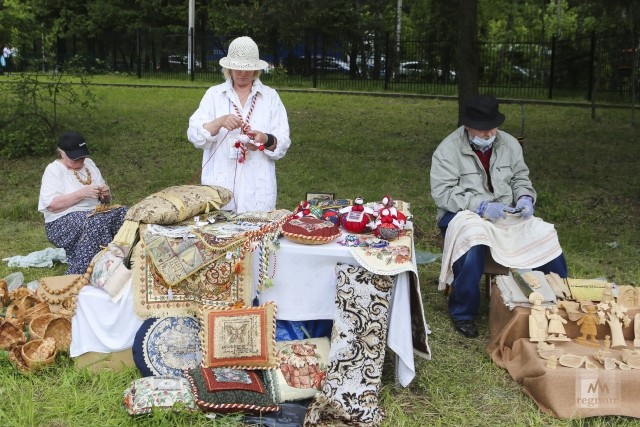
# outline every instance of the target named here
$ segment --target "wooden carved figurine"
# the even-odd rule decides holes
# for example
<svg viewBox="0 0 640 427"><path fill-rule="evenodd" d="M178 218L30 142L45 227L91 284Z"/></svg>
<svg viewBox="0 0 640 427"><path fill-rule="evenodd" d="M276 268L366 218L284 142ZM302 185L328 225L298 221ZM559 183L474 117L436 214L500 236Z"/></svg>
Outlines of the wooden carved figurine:
<svg viewBox="0 0 640 427"><path fill-rule="evenodd" d="M559 313L559 310L557 306L553 306L550 311L546 311L546 316L549 320L548 331L548 340L553 341L571 341L566 335L564 324L567 324L567 320L562 317Z"/></svg>
<svg viewBox="0 0 640 427"><path fill-rule="evenodd" d="M529 327L530 341L534 342L545 341L547 338L547 333L548 325L545 313L545 309L541 304L544 298L542 294L534 291L529 296L529 301L532 303L531 312L529 316Z"/></svg>
<svg viewBox="0 0 640 427"><path fill-rule="evenodd" d="M610 311L606 314L607 318L606 323L610 326L612 340L611 345L612 348L626 348L626 344L623 333L623 325L628 327L630 320L626 314L626 308L612 301Z"/></svg>
<svg viewBox="0 0 640 427"><path fill-rule="evenodd" d="M595 306L589 304L582 307L586 311L576 322L580 327L581 336L574 340L579 344L594 347L598 347L600 346L596 338L597 332L598 317Z"/></svg>
<svg viewBox="0 0 640 427"><path fill-rule="evenodd" d="M614 301L613 290L613 284L608 282L605 286L602 293L601 302L608 303Z"/></svg>

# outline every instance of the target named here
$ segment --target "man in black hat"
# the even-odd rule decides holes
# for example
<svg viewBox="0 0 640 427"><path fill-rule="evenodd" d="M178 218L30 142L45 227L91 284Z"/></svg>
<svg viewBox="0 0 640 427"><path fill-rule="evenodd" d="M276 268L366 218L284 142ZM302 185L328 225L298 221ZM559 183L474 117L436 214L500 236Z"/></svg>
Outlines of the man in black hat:
<svg viewBox="0 0 640 427"><path fill-rule="evenodd" d="M478 333L475 318L479 312L480 300L479 283L483 273L486 249L490 247L493 258L501 264L513 268L531 268L548 273L553 272L567 278L567 266L553 226L533 216L536 193L529 178L529 170L523 159L522 149L516 138L498 129L505 119L494 96L478 95L470 98L462 115L462 125L443 140L433 154L430 176L431 194L438 208L437 221L445 240L440 285L440 290L450 285L449 313L457 330L466 337L476 337ZM523 243L516 250L511 246L514 240Z"/></svg>

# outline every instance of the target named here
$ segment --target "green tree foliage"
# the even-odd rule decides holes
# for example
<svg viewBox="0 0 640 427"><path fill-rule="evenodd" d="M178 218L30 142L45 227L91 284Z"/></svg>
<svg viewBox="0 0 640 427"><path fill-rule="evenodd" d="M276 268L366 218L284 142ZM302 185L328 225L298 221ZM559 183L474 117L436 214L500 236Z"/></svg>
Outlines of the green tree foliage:
<svg viewBox="0 0 640 427"><path fill-rule="evenodd" d="M52 74L26 73L19 75L18 80L0 86L0 97L3 101L0 105L0 156L10 158L24 157L30 155L49 154L55 145L54 140L65 125L59 118L62 110L86 116L95 105L95 98L87 77L82 71L69 66L66 71Z"/></svg>

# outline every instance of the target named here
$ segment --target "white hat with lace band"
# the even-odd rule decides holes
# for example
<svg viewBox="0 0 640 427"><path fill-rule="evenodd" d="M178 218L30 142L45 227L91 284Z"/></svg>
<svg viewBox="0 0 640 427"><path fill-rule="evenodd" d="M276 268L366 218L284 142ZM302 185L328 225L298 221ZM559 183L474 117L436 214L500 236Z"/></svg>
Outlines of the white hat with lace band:
<svg viewBox="0 0 640 427"><path fill-rule="evenodd" d="M268 62L259 59L259 50L257 45L250 37L244 36L235 39L230 43L227 55L226 57L221 58L219 62L222 67L235 70L262 70L268 67Z"/></svg>

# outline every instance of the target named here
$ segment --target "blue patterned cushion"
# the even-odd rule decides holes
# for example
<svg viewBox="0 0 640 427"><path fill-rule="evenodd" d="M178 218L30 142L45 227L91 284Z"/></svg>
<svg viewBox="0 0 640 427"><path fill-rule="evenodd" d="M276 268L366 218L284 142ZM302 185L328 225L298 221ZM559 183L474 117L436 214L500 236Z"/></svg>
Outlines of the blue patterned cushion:
<svg viewBox="0 0 640 427"><path fill-rule="evenodd" d="M135 364L143 376L161 375L182 376L185 369L190 369L200 365L202 358L201 340L199 336L200 328L198 320L187 316L175 317L152 318L145 321L137 332L132 349Z"/></svg>

